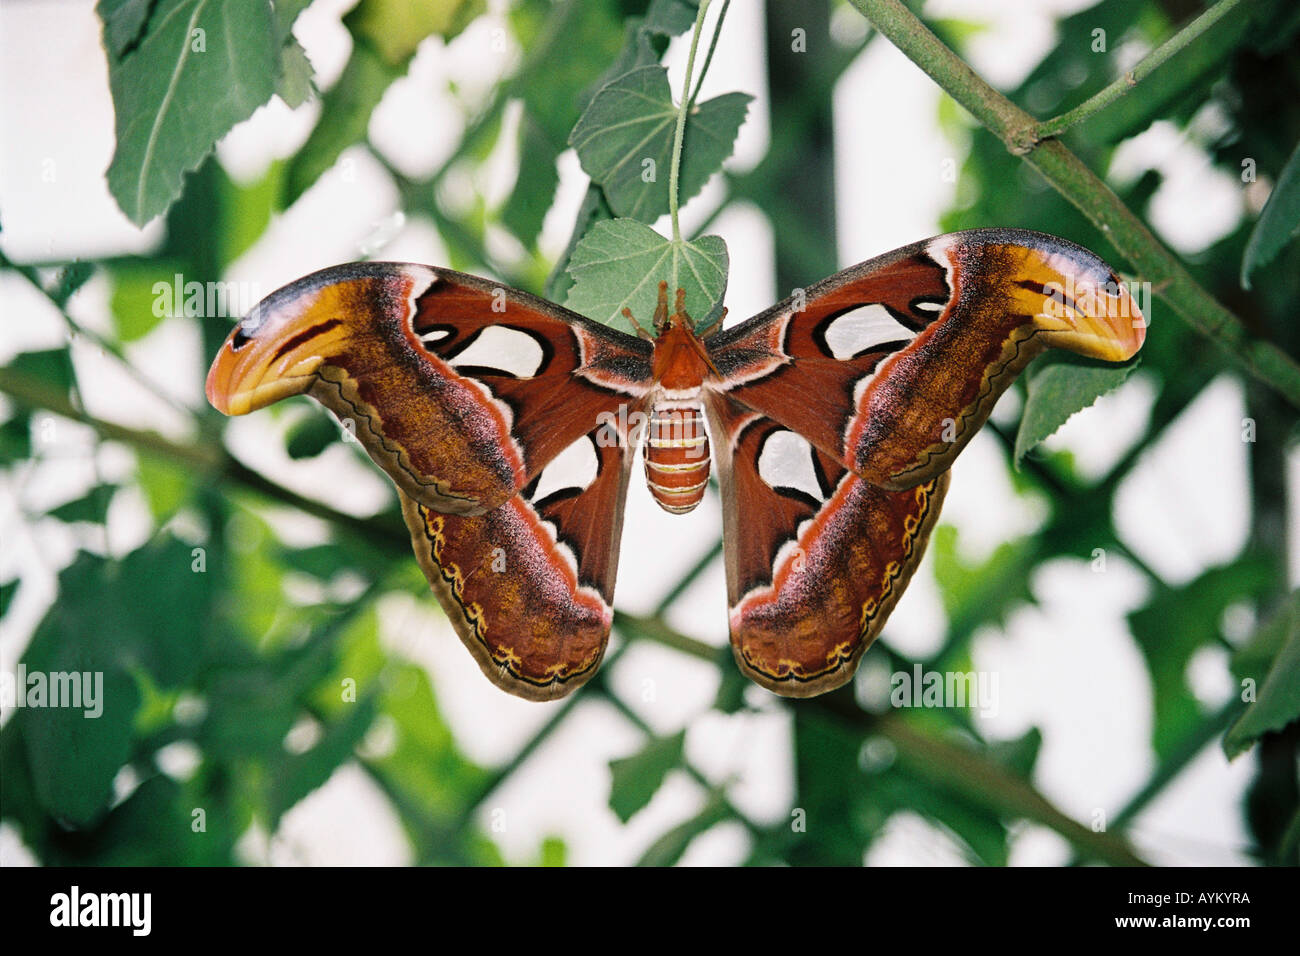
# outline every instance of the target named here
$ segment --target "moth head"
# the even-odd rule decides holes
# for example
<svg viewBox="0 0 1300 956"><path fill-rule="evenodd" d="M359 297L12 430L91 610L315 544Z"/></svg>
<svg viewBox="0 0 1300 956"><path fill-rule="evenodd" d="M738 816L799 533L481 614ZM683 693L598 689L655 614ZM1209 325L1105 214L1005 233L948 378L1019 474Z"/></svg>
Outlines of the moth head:
<svg viewBox="0 0 1300 956"><path fill-rule="evenodd" d="M240 321L222 346L212 364L205 385L209 402L224 414L239 415L254 411L281 399L310 390L321 368L347 352L352 329L406 307L415 277L402 267L383 263L359 263L341 275L337 267L299 280L267 296Z"/></svg>

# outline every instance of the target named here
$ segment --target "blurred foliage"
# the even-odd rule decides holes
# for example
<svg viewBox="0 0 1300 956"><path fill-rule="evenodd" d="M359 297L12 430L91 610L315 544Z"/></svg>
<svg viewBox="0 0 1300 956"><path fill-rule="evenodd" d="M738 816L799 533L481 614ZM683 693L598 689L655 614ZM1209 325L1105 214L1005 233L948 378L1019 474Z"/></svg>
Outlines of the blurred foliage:
<svg viewBox="0 0 1300 956"><path fill-rule="evenodd" d="M69 346L19 355L0 370L8 417L0 427L0 454L27 521L71 524L82 548L58 574L58 590L21 659L28 671L102 672L103 715L90 721L74 709L17 709L0 730L0 814L42 863L227 864L248 860L294 807L347 765L361 769L399 818L418 864L501 863L485 802L573 711L570 701L503 767L481 768L460 751L425 671L383 645L376 601L393 591L427 597L392 505L368 519L343 515L258 476L223 449L224 421L206 406L187 409L189 444L96 422L96 441L131 448L136 468L120 485L97 480L81 496L35 512L23 504L26 475L72 449L85 413ZM79 337L118 357L162 322L154 283L212 282L351 148L366 149L394 181L404 213L433 223L455 268L487 273L554 298L614 300L618 276L605 275L593 292L574 285L564 266L593 259L582 238L621 209L653 219L665 202L642 209L613 171L626 144L597 134L625 114L630 77L651 82L656 116L668 108L660 61L670 38L690 29L696 6L688 0L520 0L476 34L484 4L474 0L362 1L343 19L354 45L341 75L321 95L321 117L303 147L251 186L234 184L210 152L228 128L275 93L292 105L313 94L309 63L288 30L307 0L203 8L189 0L100 0L120 141L107 181L123 209L139 224L166 210L164 237L153 253L84 263L0 263L33 283ZM1040 525L974 564L960 556L954 529L941 525L932 544L948 630L939 650L921 662L904 659L884 641L870 652L891 671L970 671L972 637L1033 603L1035 571L1060 558L1126 560L1148 580L1148 597L1128 622L1152 683L1154 775L1102 834L1067 818L1032 788L1041 731L1010 741L983 740L969 708L898 710L847 689L814 701L780 703L792 719L795 791L788 818L756 823L730 801L728 780L713 780L691 765L688 728L656 735L602 674L578 696L609 701L646 739L611 767L610 812L626 823L648 805L668 776L685 772L703 791L697 811L648 842L640 863L678 862L696 837L724 823L744 828L752 864L858 864L901 811L918 814L950 835L971 863L1004 865L1026 820L1057 830L1083 859L1134 863L1123 828L1225 730L1230 754L1256 747L1245 815L1259 862L1294 862L1300 830L1295 763L1300 613L1286 587L1284 448L1294 437L1295 410L1250 381L1252 534L1242 554L1185 585L1168 584L1131 552L1115 528L1112 501L1123 480L1223 366L1197 336L1156 309L1140 372L1158 387L1144 432L1105 476L1083 476L1066 456L1003 443L1016 490L1049 505ZM1066 144L1103 175L1123 142L1161 123L1252 196L1267 182L1293 183L1300 128L1300 17L1289 0L1266 0L1226 19L1126 96L1064 134ZM841 46L829 38L831 4L817 0L796 15L813 56L791 57L789 5L767 5L771 150L753 171L721 174L731 197L746 199L771 216L782 287L833 271L834 228L829 91L867 41ZM504 79L480 99L450 88L466 122L451 155L428 177L404 176L366 138L372 111L425 45L505 42L520 52ZM1061 21L1052 46L1009 97L1044 118L1077 106L1197 11L1182 0L1108 0ZM1200 282L1259 334L1299 352L1300 246L1292 238L1293 185L1205 249L1184 257ZM1123 264L1084 216L945 98L935 119L967 151L946 229L1006 225L1059 233ZM724 654L664 624L669 603L650 619L619 615L615 657L632 641L657 641L719 668L715 714L764 710ZM748 101L738 92L698 105L682 198L692 195L726 158ZM561 261L547 261L536 244L558 182L555 160L571 141L594 176ZM159 64L183 65L194 42L168 13L212 17L207 44L258 32L236 75L190 71L170 93L157 87ZM503 201L440 199L453 173L481 166L498 145L520 155L518 182ZM1201 649L1231 652L1232 677L1254 692L1212 710L1192 695L1188 665ZM1077 379L1045 366L1028 377L1028 393L1067 393L1034 424L1036 441L1129 372L1076 395ZM288 457L313 460L348 440L332 420L313 408L282 429ZM96 273L112 283L110 333L92 336L66 312L69 300ZM155 531L126 554L107 546L105 525L117 502L139 493ZM282 542L264 516L271 502L327 519L329 540L304 548ZM1165 183L1161 168L1110 181L1128 207L1145 217ZM191 314L208 359L230 328L227 314ZM946 21L931 24L960 54L980 26ZM1253 638L1228 635L1224 622L1242 612L1262 622ZM534 862L564 865L564 842L540 840ZM21 602L27 577L0 584L2 612ZM514 257L491 251L490 232L507 231L522 248ZM520 105L517 126L502 122L511 104Z"/></svg>

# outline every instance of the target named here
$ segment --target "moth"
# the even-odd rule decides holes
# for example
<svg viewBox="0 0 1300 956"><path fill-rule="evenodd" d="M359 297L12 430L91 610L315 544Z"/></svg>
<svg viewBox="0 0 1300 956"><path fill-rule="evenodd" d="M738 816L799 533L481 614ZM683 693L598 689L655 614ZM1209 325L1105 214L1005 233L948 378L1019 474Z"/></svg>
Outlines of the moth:
<svg viewBox="0 0 1300 956"><path fill-rule="evenodd" d="M982 229L937 236L853 266L729 329L697 329L678 291L671 312L664 284L651 328L630 336L534 296L473 276L422 265L367 261L328 268L275 291L238 323L214 360L205 387L211 404L227 415L245 414L292 395L309 394L340 418L397 487L416 557L452 624L489 680L511 693L537 701L561 697L588 680L599 666L609 635L624 502L639 444L650 491L668 512L686 512L701 500L713 467L721 496L731 647L745 675L780 695L805 698L848 682L908 583L939 515L951 463L987 418L997 398L1033 357L1052 347L1115 363L1131 358L1143 344L1146 322L1116 274L1092 252L1057 237L1014 229Z"/></svg>

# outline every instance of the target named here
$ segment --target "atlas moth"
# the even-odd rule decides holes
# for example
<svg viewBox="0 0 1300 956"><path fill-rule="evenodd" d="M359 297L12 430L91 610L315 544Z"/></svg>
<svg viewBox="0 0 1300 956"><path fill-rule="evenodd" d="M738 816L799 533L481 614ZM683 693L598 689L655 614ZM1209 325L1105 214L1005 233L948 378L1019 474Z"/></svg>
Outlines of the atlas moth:
<svg viewBox="0 0 1300 956"><path fill-rule="evenodd" d="M424 265L368 261L332 267L294 282L263 299L235 328L212 363L206 393L217 410L237 416L304 392L353 425L356 438L397 487L417 560L461 639L489 679L511 693L535 700L561 698L595 674L609 639L624 501L639 444L651 493L666 510L679 514L698 504L713 470L720 488L731 644L738 667L758 684L787 697L818 695L848 682L912 576L941 509L951 463L987 418L997 398L1032 358L1051 347L1114 363L1132 358L1144 342L1145 320L1115 273L1094 254L1063 239L1018 229L982 229L937 236L853 266L730 328L696 326L679 290L672 305L662 283L656 313L637 337L597 323L543 299L472 276Z"/></svg>

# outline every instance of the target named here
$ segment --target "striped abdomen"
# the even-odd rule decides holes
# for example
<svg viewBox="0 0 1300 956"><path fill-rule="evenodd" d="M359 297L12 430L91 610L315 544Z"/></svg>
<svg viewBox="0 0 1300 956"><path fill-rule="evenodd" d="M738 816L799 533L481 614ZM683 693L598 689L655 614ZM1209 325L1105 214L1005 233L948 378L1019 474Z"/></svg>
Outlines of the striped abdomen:
<svg viewBox="0 0 1300 956"><path fill-rule="evenodd" d="M710 463L709 445L700 407L667 408L656 405L651 413L644 455L647 482L655 499L667 511L680 514L692 510L702 499L709 475Z"/></svg>

